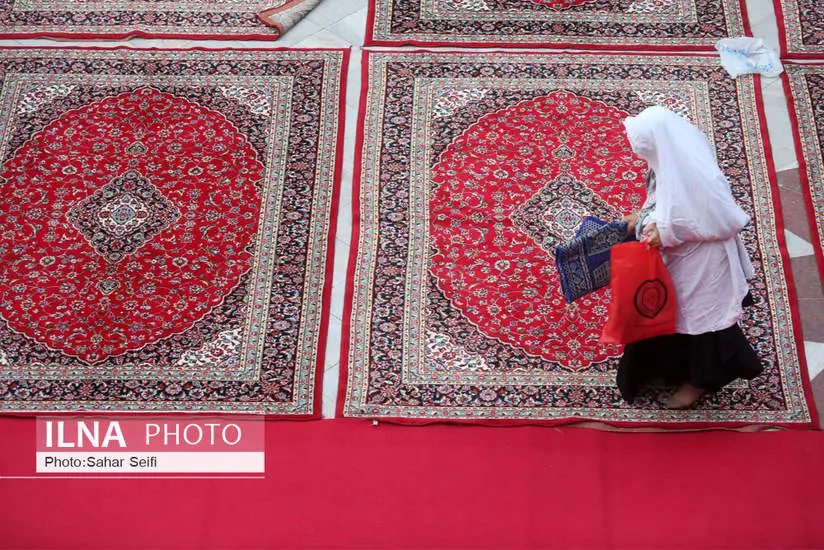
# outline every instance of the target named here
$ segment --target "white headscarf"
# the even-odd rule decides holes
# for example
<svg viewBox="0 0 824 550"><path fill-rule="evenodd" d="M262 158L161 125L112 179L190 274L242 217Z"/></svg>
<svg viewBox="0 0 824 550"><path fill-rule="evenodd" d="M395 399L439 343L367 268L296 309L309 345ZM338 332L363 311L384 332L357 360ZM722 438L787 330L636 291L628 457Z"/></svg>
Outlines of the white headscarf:
<svg viewBox="0 0 824 550"><path fill-rule="evenodd" d="M677 246L686 242L715 241L732 238L749 223L750 217L734 202L729 184L716 162L714 152L707 139L701 131L679 115L663 107L653 105L636 116L627 118L624 123L632 150L647 162L656 176L655 209L644 223L656 223L664 247Z"/></svg>

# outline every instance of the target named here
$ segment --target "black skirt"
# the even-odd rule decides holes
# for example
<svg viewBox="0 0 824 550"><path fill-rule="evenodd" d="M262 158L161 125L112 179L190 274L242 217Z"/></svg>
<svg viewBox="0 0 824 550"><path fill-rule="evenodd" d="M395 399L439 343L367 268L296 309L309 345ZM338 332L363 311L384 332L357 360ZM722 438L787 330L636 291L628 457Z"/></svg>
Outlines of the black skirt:
<svg viewBox="0 0 824 550"><path fill-rule="evenodd" d="M624 353L620 360L617 375L617 384L623 398L631 402L638 394L641 387L652 382L675 386L688 382L696 388L711 392L717 391L737 378L752 379L762 372L764 366L737 323L723 330L696 335L676 334L656 337L626 345Z"/></svg>

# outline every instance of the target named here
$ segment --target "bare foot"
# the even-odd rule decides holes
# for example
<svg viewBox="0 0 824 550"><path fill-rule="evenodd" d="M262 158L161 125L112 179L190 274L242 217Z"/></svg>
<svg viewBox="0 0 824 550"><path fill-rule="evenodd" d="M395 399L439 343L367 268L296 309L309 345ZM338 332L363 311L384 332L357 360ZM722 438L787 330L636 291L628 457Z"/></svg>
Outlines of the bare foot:
<svg viewBox="0 0 824 550"><path fill-rule="evenodd" d="M691 406L705 393L704 390L696 388L688 383L684 383L667 401L665 406L670 409L685 409Z"/></svg>

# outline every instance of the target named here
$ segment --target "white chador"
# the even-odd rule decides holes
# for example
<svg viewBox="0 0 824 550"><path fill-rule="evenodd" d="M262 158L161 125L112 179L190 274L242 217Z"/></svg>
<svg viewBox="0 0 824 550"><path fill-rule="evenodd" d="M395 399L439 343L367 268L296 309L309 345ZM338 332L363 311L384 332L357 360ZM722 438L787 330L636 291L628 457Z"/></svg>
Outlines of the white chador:
<svg viewBox="0 0 824 550"><path fill-rule="evenodd" d="M742 313L742 302L748 291L747 281L754 273L749 257L738 234L751 219L734 201L729 184L717 164L713 150L704 134L689 122L670 110L657 106L646 109L637 116L628 118L624 122L633 151L647 162L654 176L638 223L639 229L654 223L659 231L664 262L670 273L675 287L678 311L676 332L686 334L699 334L726 329L738 321Z"/></svg>

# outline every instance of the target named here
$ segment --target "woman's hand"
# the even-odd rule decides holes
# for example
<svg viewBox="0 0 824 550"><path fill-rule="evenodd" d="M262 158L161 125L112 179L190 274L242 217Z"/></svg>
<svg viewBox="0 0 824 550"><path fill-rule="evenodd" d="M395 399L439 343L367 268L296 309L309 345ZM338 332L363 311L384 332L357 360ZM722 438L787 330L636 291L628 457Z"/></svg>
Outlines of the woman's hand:
<svg viewBox="0 0 824 550"><path fill-rule="evenodd" d="M639 220L640 212L636 211L623 217L622 220L627 223L627 233L629 234L634 233L637 224Z"/></svg>
<svg viewBox="0 0 824 550"><path fill-rule="evenodd" d="M648 225L644 228L643 233L644 238L643 241L646 242L647 246L656 248L661 247L660 233L659 232L656 224L653 223Z"/></svg>

